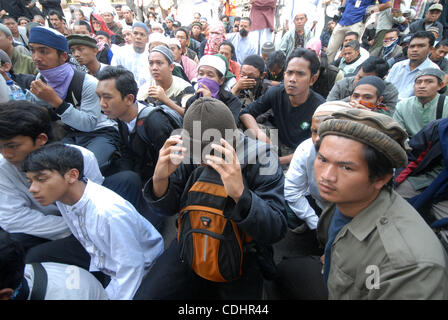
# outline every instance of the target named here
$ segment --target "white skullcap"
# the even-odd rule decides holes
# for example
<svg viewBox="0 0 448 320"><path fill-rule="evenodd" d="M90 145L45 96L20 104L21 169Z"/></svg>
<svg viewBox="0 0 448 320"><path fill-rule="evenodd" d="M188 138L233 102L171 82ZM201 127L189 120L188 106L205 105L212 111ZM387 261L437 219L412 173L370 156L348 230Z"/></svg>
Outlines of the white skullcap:
<svg viewBox="0 0 448 320"><path fill-rule="evenodd" d="M177 46L179 47L177 48L181 48L181 44L179 40L176 38L168 38L168 45L172 45L173 44Z"/></svg>
<svg viewBox="0 0 448 320"><path fill-rule="evenodd" d="M152 43L156 42L160 42L164 44L168 45L168 40L163 34L156 32L155 33L151 33L149 36L148 44L150 45Z"/></svg>
<svg viewBox="0 0 448 320"><path fill-rule="evenodd" d="M209 66L214 68L220 72L223 76L225 76L227 71L226 64L223 59L217 56L213 55L205 55L199 60L198 71L201 66Z"/></svg>

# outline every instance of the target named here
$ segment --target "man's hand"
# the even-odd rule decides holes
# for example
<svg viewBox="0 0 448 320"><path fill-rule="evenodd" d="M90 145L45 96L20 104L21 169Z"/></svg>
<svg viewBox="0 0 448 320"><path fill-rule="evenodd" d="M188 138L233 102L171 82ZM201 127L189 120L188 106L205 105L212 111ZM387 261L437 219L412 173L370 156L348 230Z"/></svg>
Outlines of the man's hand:
<svg viewBox="0 0 448 320"><path fill-rule="evenodd" d="M11 80L4 68L5 67L0 67L0 74L5 80L6 81Z"/></svg>
<svg viewBox="0 0 448 320"><path fill-rule="evenodd" d="M202 94L203 97L210 97L211 99L212 95L212 94L208 87L203 84L200 84L201 88L200 88L195 92L198 94Z"/></svg>
<svg viewBox="0 0 448 320"><path fill-rule="evenodd" d="M167 104L167 100L169 100L164 90L161 86L155 85L157 86L153 86L148 89L148 96L152 98L158 100L163 103L166 104Z"/></svg>
<svg viewBox="0 0 448 320"><path fill-rule="evenodd" d="M168 188L169 180L169 176L176 171L176 170L182 162L185 156L186 148L182 146L183 142L180 135L175 135L168 138L159 153L159 157L154 171L153 180L153 190L155 195L160 199L165 193Z"/></svg>
<svg viewBox="0 0 448 320"><path fill-rule="evenodd" d="M367 107L355 101L350 101L349 103L352 108L362 109L367 110L372 110Z"/></svg>
<svg viewBox="0 0 448 320"><path fill-rule="evenodd" d="M238 95L239 91L248 89L252 89L256 84L256 80L245 77L240 77L240 78L233 88L231 90L234 95Z"/></svg>
<svg viewBox="0 0 448 320"><path fill-rule="evenodd" d="M231 197L237 204L244 190L244 186L240 164L234 148L224 139L220 138L221 145L213 144L210 146L216 151L224 156L224 159L221 157L209 155L206 155L206 160L208 165L209 165L219 173L223 182L226 191L229 197Z"/></svg>
<svg viewBox="0 0 448 320"><path fill-rule="evenodd" d="M32 81L30 87L30 91L37 97L42 100L46 101L52 105L55 108L59 107L62 104L63 100L59 97L54 89L48 85L43 82L42 80L38 79L39 80Z"/></svg>

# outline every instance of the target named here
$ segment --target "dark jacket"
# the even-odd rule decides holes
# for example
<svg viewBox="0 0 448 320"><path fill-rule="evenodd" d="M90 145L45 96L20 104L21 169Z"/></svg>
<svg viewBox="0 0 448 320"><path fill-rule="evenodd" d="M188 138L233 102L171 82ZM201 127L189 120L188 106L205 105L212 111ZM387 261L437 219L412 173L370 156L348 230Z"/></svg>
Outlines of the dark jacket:
<svg viewBox="0 0 448 320"><path fill-rule="evenodd" d="M425 18L423 18L414 22L409 25L410 31L411 34L416 32L419 31L426 31L425 24ZM441 40L443 37L443 26L440 22L436 21L434 24L439 30L439 38L435 40Z"/></svg>
<svg viewBox="0 0 448 320"><path fill-rule="evenodd" d="M13 17L17 20L20 16L24 16L29 18L32 19L32 16L30 10L28 10L25 6L26 4L24 0L0 0L0 11L5 10L9 15Z"/></svg>
<svg viewBox="0 0 448 320"><path fill-rule="evenodd" d="M146 182L153 174L160 150L165 142L171 134L175 127L165 114L161 112L153 112L143 121L137 121L133 131L129 133L128 126L122 121L117 119L120 134L121 150L122 156L118 163L121 170L130 170L134 171L140 175L142 181ZM147 137L150 137L152 143L148 144L136 132L137 126L143 126Z"/></svg>
<svg viewBox="0 0 448 320"><path fill-rule="evenodd" d="M446 129L448 125L448 118L433 121L428 124L420 131L409 140L409 146L413 149L408 152L408 156L409 162L406 168L399 173L395 180L398 185L411 176L418 176L431 170L442 163L446 166L447 159L444 158L444 150L447 150L447 143ZM441 186L437 188L433 194L434 197L433 202L443 201L448 199L448 179L445 177L445 183L441 183ZM441 133L446 135L441 137Z"/></svg>
<svg viewBox="0 0 448 320"><path fill-rule="evenodd" d="M272 251L271 245L282 239L285 235L287 228L285 206L283 193L284 183L284 176L276 153L270 149L270 145L249 138L241 133L236 150L241 150L238 146L247 146L245 154L240 160L245 189L237 204L229 197L224 213L226 217L234 221L242 231L248 234L255 242L261 267L266 272L266 266L273 266ZM168 190L162 198L155 197L152 188L153 184L152 179L147 183L144 189L144 194L149 202L149 206L155 211L165 215L173 215L177 213L184 207L188 195L188 191L195 181L189 179L192 173L200 165L190 164L181 164L175 172L170 176ZM266 149L265 153L252 151L262 149ZM270 169L268 173L261 170Z"/></svg>

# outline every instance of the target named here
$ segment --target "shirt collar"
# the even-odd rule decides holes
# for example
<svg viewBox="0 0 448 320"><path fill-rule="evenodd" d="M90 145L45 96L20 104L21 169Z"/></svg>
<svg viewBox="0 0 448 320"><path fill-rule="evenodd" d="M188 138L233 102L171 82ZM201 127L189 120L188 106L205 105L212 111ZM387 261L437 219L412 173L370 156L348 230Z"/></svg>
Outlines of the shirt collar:
<svg viewBox="0 0 448 320"><path fill-rule="evenodd" d="M353 219L347 226L348 230L360 241L362 241L376 228L376 224L378 220L385 218L385 217L381 218L387 213L387 210L391 205L393 201L390 196L389 191L381 190L376 199L366 208L353 218Z"/></svg>
<svg viewBox="0 0 448 320"><path fill-rule="evenodd" d="M90 195L89 197L91 186L92 186L92 182L86 178L84 178L84 182L86 183L86 187L82 196L80 200L70 207L74 213L81 214L82 212L83 207L90 201Z"/></svg>

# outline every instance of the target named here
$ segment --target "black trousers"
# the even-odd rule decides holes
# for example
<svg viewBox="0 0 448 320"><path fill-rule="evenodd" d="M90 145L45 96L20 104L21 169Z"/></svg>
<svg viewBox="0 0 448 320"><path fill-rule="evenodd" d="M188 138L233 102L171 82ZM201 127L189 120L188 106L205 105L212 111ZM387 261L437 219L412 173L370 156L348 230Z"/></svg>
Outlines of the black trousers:
<svg viewBox="0 0 448 320"><path fill-rule="evenodd" d="M247 299L258 300L262 298L263 284L263 279L260 271L255 253L251 253L245 254L243 264L243 274L242 278L231 282L219 283L206 280L196 275L190 266L180 260L180 256L179 247L176 239L172 241L169 247L158 259L150 271L143 280L139 289L134 297L134 300L193 300L197 299L206 300L210 299L217 300L243 300Z"/></svg>
<svg viewBox="0 0 448 320"><path fill-rule="evenodd" d="M277 277L275 281L273 281L272 288L275 292L275 298L278 299L317 300L324 300L328 299L328 293L321 270L322 270L322 266L319 256L302 256L300 257L296 257L283 259L277 266Z"/></svg>
<svg viewBox="0 0 448 320"><path fill-rule="evenodd" d="M90 256L77 239L72 235L65 238L51 241L35 246L28 251L26 257L26 262L27 264L35 262L52 262L75 265L84 269L89 270L90 260Z"/></svg>
<svg viewBox="0 0 448 320"><path fill-rule="evenodd" d="M25 251L25 253L30 249L35 246L51 241L47 239L38 237L23 233L10 233L10 235L11 239L21 244Z"/></svg>

